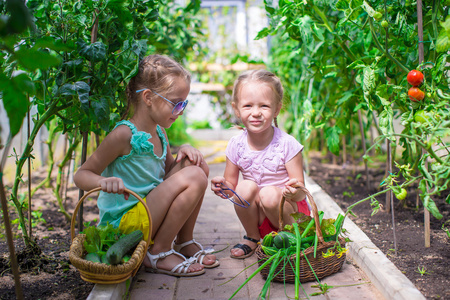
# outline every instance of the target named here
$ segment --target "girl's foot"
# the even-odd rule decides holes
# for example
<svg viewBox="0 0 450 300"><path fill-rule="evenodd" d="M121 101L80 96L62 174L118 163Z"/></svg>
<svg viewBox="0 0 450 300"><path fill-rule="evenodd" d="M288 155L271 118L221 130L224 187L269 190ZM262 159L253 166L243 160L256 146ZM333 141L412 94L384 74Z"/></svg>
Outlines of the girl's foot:
<svg viewBox="0 0 450 300"><path fill-rule="evenodd" d="M230 253L231 253L230 257L232 258L239 259L243 259L249 257L254 254L256 248L259 241L259 239L254 239L247 236L243 236L244 240L241 244L237 244L231 249Z"/></svg>
<svg viewBox="0 0 450 300"><path fill-rule="evenodd" d="M193 239L192 240L179 244L174 243L174 250L188 257L195 258L197 262L201 264L206 268L214 268L220 265L219 261L217 260L215 255L211 254L214 250L212 249L204 250L202 245L197 242Z"/></svg>
<svg viewBox="0 0 450 300"><path fill-rule="evenodd" d="M188 259L172 249L166 252L161 252L157 254L151 254L149 251L144 259L144 265L147 272L159 273L164 274L175 276L195 276L203 274L205 272L202 265L194 262L194 260Z"/></svg>

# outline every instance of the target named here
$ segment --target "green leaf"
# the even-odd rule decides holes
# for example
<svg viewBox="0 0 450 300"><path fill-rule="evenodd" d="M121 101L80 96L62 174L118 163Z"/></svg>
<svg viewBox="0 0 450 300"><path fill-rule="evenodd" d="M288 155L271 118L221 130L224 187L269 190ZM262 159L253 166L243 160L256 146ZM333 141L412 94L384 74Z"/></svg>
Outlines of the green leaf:
<svg viewBox="0 0 450 300"><path fill-rule="evenodd" d="M335 126L334 127L330 127L326 129L325 134L326 132L326 137L327 145L329 149L333 154L338 155L339 155L340 147L340 141L339 136L342 132L342 131L339 127Z"/></svg>
<svg viewBox="0 0 450 300"><path fill-rule="evenodd" d="M0 91L3 91L2 95L3 105L7 114L9 121L10 133L13 138L20 130L24 119L28 111L28 108L30 104L27 93L32 95L34 92L34 85L26 73L21 73L9 79L5 75L0 76Z"/></svg>
<svg viewBox="0 0 450 300"><path fill-rule="evenodd" d="M439 52L447 52L450 48L450 40L449 36L446 31L447 30L441 30L441 32L440 32L436 42L436 51Z"/></svg>
<svg viewBox="0 0 450 300"><path fill-rule="evenodd" d="M51 49L55 51L71 51L76 49L76 47L72 40L65 42L61 40L56 40L52 37L50 37L44 36L36 41L34 48L47 48Z"/></svg>
<svg viewBox="0 0 450 300"><path fill-rule="evenodd" d="M41 50L22 48L15 52L15 56L18 62L25 68L30 71L35 71L33 70L40 69L45 70L45 69L59 65L61 63L61 59L52 54L48 52L44 52Z"/></svg>
<svg viewBox="0 0 450 300"><path fill-rule="evenodd" d="M371 94L373 90L376 85L375 78L375 71L370 67L365 67L363 71L364 76L363 83L363 89L365 96Z"/></svg>
<svg viewBox="0 0 450 300"><path fill-rule="evenodd" d="M379 126L383 134L384 134L388 136L387 138L392 141L396 141L396 138L390 134L394 133L393 124L393 112L391 107L389 106L385 106L383 111L379 114Z"/></svg>
<svg viewBox="0 0 450 300"><path fill-rule="evenodd" d="M92 62L100 61L104 59L106 55L106 45L101 42L96 42L91 44L83 43L85 42L79 40L78 45L80 48L80 55L81 55L87 59Z"/></svg>
<svg viewBox="0 0 450 300"><path fill-rule="evenodd" d="M443 218L443 216L439 211L435 203L428 194L424 198L424 205L427 209L435 218L439 220Z"/></svg>
<svg viewBox="0 0 450 300"><path fill-rule="evenodd" d="M373 16L376 12L370 5L368 2L364 1L361 7L367 12L370 17L374 17Z"/></svg>
<svg viewBox="0 0 450 300"><path fill-rule="evenodd" d="M353 97L353 91L346 91L342 94L344 95L338 100L336 104L338 105L336 106L340 106L347 102L347 101Z"/></svg>
<svg viewBox="0 0 450 300"><path fill-rule="evenodd" d="M349 1L347 0L338 0L335 5L335 6L337 10L342 10L342 11L346 10L350 8L349 3Z"/></svg>
<svg viewBox="0 0 450 300"><path fill-rule="evenodd" d="M271 32L272 31L268 28L266 27L264 28L258 32L257 37L256 35L255 40L258 40L268 36Z"/></svg>
<svg viewBox="0 0 450 300"><path fill-rule="evenodd" d="M82 81L79 81L73 84L66 84L62 86L59 90L60 95L65 96L78 96L79 100L80 100L82 109L87 113L89 110L89 96L90 88L88 84Z"/></svg>
<svg viewBox="0 0 450 300"><path fill-rule="evenodd" d="M102 249L102 239L101 239L99 231L96 226L91 226L87 228L82 232L86 235L86 238L84 244L85 250L89 253L96 253Z"/></svg>
<svg viewBox="0 0 450 300"><path fill-rule="evenodd" d="M388 89L389 87L389 85L383 84L382 85L378 85L376 89L376 94L380 100L382 105L385 106L390 106L391 104L390 100L389 102L389 97L393 94L390 94Z"/></svg>
<svg viewBox="0 0 450 300"><path fill-rule="evenodd" d="M324 236L330 236L336 234L336 228L334 224L335 223L335 219L330 218L328 219L323 219L321 225L321 229Z"/></svg>
<svg viewBox="0 0 450 300"><path fill-rule="evenodd" d="M129 5L126 0L110 0L107 2L107 6L118 16L120 22L125 26L126 26L133 21L133 18L128 5Z"/></svg>

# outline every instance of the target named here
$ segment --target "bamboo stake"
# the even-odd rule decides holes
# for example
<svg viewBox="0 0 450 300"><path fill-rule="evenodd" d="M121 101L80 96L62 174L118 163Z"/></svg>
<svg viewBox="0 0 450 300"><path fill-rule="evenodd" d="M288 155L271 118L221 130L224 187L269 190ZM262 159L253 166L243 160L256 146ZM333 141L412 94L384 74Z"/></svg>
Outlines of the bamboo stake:
<svg viewBox="0 0 450 300"><path fill-rule="evenodd" d="M417 8L418 30L418 48L419 60L419 64L423 63L424 59L423 33L423 21L422 4L422 0L417 0ZM426 207L424 207L424 231L425 247L427 248L431 246L430 229L430 213ZM428 164L429 163L425 162L425 168L428 168Z"/></svg>
<svg viewBox="0 0 450 300"><path fill-rule="evenodd" d="M389 202L387 198L386 200L386 204L389 203L389 206L391 214L391 219L393 232L394 248L394 252L396 256L397 254L397 242L396 233L395 216L395 212L393 198L393 194L392 190L389 190L388 194L387 194L389 198ZM386 139L388 152L388 161L387 159L389 175L390 174L392 173L393 157L392 159L393 150L391 145L391 141L388 139ZM388 44L389 37L388 28L385 28L385 48L387 53L389 53L389 49ZM385 9L386 7L387 1L385 0L384 3ZM387 18L387 11L385 11L385 18ZM389 80L391 79L386 76L388 81L391 81Z"/></svg>
<svg viewBox="0 0 450 300"><path fill-rule="evenodd" d="M387 148L387 153L386 172L386 177L390 174L392 173L392 164L391 147L390 142L387 138L386 140ZM386 193L385 206L385 211L389 213L390 211L391 213L391 204L392 192L391 190Z"/></svg>
<svg viewBox="0 0 450 300"><path fill-rule="evenodd" d="M31 157L30 155L27 159L28 177L28 228L29 236L32 237L32 212L31 205L32 207L31 198ZM30 131L31 133L30 126L30 109L28 106L27 121L27 142L30 138Z"/></svg>
<svg viewBox="0 0 450 300"><path fill-rule="evenodd" d="M3 182L3 169L9 150L12 138L10 135L4 149L3 156L0 162L0 197L3 214L3 220L4 220L7 242L10 254L11 267L14 279L15 285L16 298L20 300L24 299L23 293L20 280L20 275L18 265L17 258L15 254L14 244L11 226L9 216L6 196L5 192L5 188Z"/></svg>
<svg viewBox="0 0 450 300"><path fill-rule="evenodd" d="M345 166L347 161L346 145L346 142L345 135L343 135L342 138L343 155L343 163L342 161L343 166Z"/></svg>
<svg viewBox="0 0 450 300"><path fill-rule="evenodd" d="M95 43L97 41L98 25L98 9L96 9L94 13L94 17L95 21L91 31L91 43ZM82 134L83 140L82 147L82 151L81 166L86 160L87 152L88 132L83 132ZM83 229L83 204L82 202L79 210L78 229L80 233ZM79 189L79 199L83 198L84 193L83 189Z"/></svg>

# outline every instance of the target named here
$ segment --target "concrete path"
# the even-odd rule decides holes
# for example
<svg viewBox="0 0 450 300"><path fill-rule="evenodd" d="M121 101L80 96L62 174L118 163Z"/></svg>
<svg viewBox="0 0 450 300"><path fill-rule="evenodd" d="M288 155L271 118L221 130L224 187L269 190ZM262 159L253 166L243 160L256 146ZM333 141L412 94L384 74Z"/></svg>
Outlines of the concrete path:
<svg viewBox="0 0 450 300"><path fill-rule="evenodd" d="M235 213L231 203L216 196L208 188L193 237L206 248L212 247L217 250L225 249L216 253L221 265L213 269L207 269L205 274L197 277L179 278L165 275L146 273L143 267L133 279L118 285L96 285L88 299L129 299L133 300L152 299L171 299L175 300L192 299L229 299L247 278L252 275L257 268L256 254L244 260L230 259L229 254L230 248L241 240L245 233ZM348 231L352 242L347 244L350 249L345 263L339 272L321 280L322 284L327 284L330 288L326 294L313 297L318 300L325 299L372 299L376 300L387 299L403 299L407 300L426 299L414 286L384 255L351 220L346 219L344 226ZM223 153L228 137L217 133L218 141L209 141L201 147L210 166L210 178L222 174L225 166ZM336 217L338 213L344 214L336 203L313 181L308 176L306 186L311 193L319 209L326 212L325 218ZM258 272L248 283L237 292L233 299L257 299L265 281ZM294 299L295 293L293 284L271 283L269 299ZM316 282L304 283L300 292L300 299L312 298L311 294L320 292Z"/></svg>

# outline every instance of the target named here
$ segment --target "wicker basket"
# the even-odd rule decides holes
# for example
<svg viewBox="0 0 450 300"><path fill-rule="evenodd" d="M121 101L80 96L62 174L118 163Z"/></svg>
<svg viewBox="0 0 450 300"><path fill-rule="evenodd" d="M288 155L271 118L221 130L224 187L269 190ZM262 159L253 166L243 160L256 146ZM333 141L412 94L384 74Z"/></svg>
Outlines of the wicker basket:
<svg viewBox="0 0 450 300"><path fill-rule="evenodd" d="M300 254L300 282L307 282L317 280L311 269L312 266L318 280L337 272L341 269L346 257L345 252L339 257L336 255L325 257L321 254L327 252L329 248L334 248L336 241L325 242L322 233L319 222L318 210L313 198L307 189L303 187L298 187L306 193L311 205L316 227L316 231L318 238L318 243L317 247L316 258L314 258L314 246L307 248L304 252ZM296 262L296 254L290 256L290 263L285 263L281 262L278 266L275 272L276 276L274 276L273 281L280 282L295 283L295 272L291 266L295 266ZM260 267L269 257L263 251L259 244L256 250L258 261ZM283 210L285 199L284 196L280 204L280 213L279 218L280 222L279 227L280 231L283 227ZM269 264L262 269L260 273L265 280L268 276L271 264ZM345 247L345 239L339 236L339 242L341 247ZM311 265L310 267L307 261L308 260Z"/></svg>
<svg viewBox="0 0 450 300"><path fill-rule="evenodd" d="M137 246L128 262L117 265L109 265L101 263L95 263L84 259L86 252L84 248L84 242L86 238L86 234L79 234L75 237L75 219L80 206L89 194L99 191L102 188L95 188L84 195L79 201L74 211L71 222L71 234L72 242L69 253L69 258L73 266L77 268L80 273L81 278L85 281L94 283L105 284L114 284L122 282L135 275L139 269L143 261L148 248L152 230L152 221L149 209L140 196L130 190L126 189L124 190L137 198L145 207L149 220L149 235L147 241L142 240Z"/></svg>

